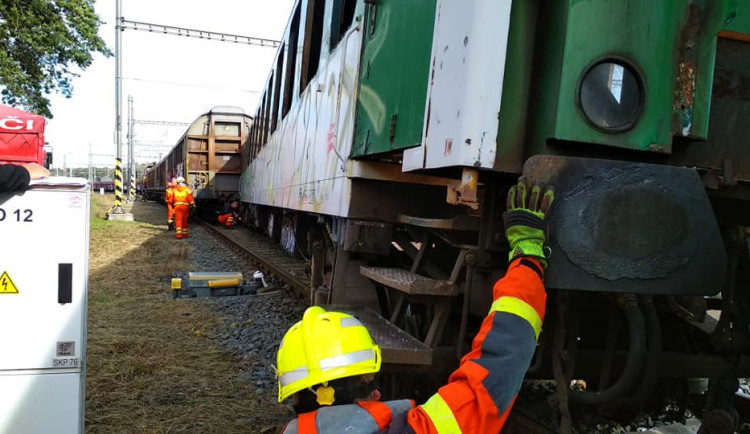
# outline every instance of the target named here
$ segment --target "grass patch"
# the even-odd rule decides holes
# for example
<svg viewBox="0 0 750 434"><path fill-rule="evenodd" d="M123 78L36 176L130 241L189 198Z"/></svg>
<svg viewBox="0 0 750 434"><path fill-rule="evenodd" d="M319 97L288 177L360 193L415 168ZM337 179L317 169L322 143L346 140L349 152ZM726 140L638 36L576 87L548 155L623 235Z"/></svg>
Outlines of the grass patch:
<svg viewBox="0 0 750 434"><path fill-rule="evenodd" d="M100 222L102 221L106 222L106 214L109 208L114 205L114 195L111 194L101 195L91 192L91 222L93 227L94 221Z"/></svg>
<svg viewBox="0 0 750 434"><path fill-rule="evenodd" d="M164 232L164 209L152 204L135 204L133 211L137 222L112 222L104 220L100 212L108 207L108 201L96 195L92 199L91 231L86 423L86 432L142 432L151 433L174 432L260 432L286 414L286 409L271 402L261 402L250 386L238 380L238 367L235 358L220 347L213 337L222 320L211 308L193 300L172 301L169 282L177 273L189 269L190 244L175 240L172 233Z"/></svg>

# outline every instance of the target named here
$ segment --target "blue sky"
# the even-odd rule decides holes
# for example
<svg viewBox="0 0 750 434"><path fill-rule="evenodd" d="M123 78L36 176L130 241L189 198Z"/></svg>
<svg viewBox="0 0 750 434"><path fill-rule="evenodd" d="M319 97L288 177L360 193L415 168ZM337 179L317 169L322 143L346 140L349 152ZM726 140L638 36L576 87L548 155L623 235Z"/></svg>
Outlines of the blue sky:
<svg viewBox="0 0 750 434"><path fill-rule="evenodd" d="M123 34L123 143L127 144L127 96L134 97L134 119L191 122L202 113L217 105L241 106L248 113L253 113L266 80L276 49L127 30ZM115 59L96 56L94 63L75 80L73 98L67 99L61 95L51 95L53 118L47 122L46 139L54 149L56 167L61 167L66 159L68 167L83 167L88 164L90 143L95 165L113 165L115 150L114 136L115 96L114 75ZM280 40L285 28L294 0L122 0L124 19ZM186 127L172 127L137 125L134 129L135 149L138 162L154 161L181 137ZM100 29L100 34L114 51L115 0L98 0L95 5L97 15L105 22ZM128 150L123 147L124 159Z"/></svg>

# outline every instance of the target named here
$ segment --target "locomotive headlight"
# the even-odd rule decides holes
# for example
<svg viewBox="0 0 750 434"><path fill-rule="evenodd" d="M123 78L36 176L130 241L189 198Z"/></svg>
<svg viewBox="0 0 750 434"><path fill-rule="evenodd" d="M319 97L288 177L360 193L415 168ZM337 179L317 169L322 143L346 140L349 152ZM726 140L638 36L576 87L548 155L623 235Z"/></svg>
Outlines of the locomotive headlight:
<svg viewBox="0 0 750 434"><path fill-rule="evenodd" d="M580 107L586 119L594 126L607 132L621 132L631 129L635 124L643 108L643 87L640 77L635 70L624 62L616 60L605 60L590 67L584 74L581 80L578 94Z"/></svg>

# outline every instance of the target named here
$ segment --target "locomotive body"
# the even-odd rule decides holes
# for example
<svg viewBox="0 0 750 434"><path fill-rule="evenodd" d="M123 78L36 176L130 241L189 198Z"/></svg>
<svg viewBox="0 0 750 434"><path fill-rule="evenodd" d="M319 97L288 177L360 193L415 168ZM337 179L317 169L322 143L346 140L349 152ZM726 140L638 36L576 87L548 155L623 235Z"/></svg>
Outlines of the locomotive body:
<svg viewBox="0 0 750 434"><path fill-rule="evenodd" d="M220 207L224 201L237 196L239 192L238 184L242 169L242 152L252 121L241 109L233 107L215 107L209 112L198 117L190 126L174 148L159 162L147 169L144 175L144 193L146 197L155 200L163 200L167 183L172 179L180 176L185 178L188 184L193 190L196 201L205 206Z"/></svg>
<svg viewBox="0 0 750 434"><path fill-rule="evenodd" d="M550 219L549 313L539 350L529 375L555 379L563 389L573 375L593 376L602 369L623 374L618 382L600 378L597 398L571 393L571 399L586 405L605 405L628 396L641 405L663 377L713 377L708 408L731 415L721 380L748 373L750 310L736 307L749 305L750 258L746 241L750 154L744 147L750 110L750 4L736 0L600 1L590 0L528 1L442 0L299 0L296 4L250 132L241 184L241 198L246 219L279 240L289 253L312 257L312 303L370 307L418 340L401 347L381 338L385 364L396 370L449 368L472 338L472 329L490 306L492 283L503 274L508 252L502 225L505 192L519 175L557 186L558 201ZM681 365L679 370L659 362L660 358ZM706 313L722 311L718 321ZM626 323L631 340L619 328Z"/></svg>

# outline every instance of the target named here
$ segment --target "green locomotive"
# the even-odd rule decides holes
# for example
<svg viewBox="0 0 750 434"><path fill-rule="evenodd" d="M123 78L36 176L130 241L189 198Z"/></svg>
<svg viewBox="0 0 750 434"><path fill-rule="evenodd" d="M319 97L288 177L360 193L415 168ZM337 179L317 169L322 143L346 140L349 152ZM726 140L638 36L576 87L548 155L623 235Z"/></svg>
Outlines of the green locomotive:
<svg viewBox="0 0 750 434"><path fill-rule="evenodd" d="M298 0L294 9L251 129L240 191L247 219L282 241L289 252L312 257L312 303L347 305L368 321L383 350L384 363L394 372L449 369L470 341L475 319L487 312L493 280L502 274L507 253L501 219L505 191L519 174L556 185L559 200L552 214L548 284L551 302L537 356L528 376L556 379L563 390L572 378L586 378L596 392L569 392L570 399L585 405L605 406L628 399L628 412L689 377L711 377L706 406L713 419L737 422L731 403L738 376L749 374L750 262L745 225L749 222L750 154L743 145L750 132L750 2L740 0L340 0ZM603 369L618 380L598 375Z"/></svg>

